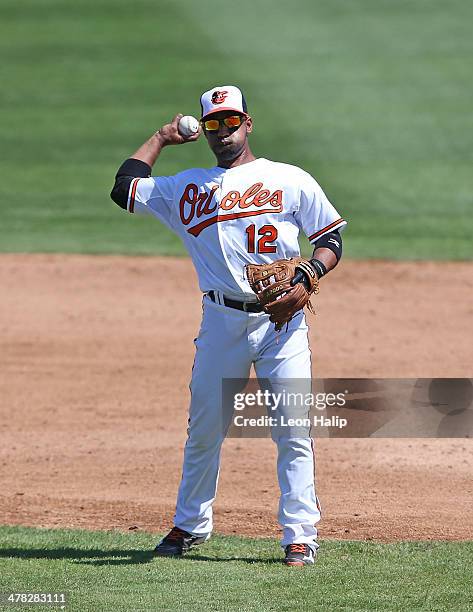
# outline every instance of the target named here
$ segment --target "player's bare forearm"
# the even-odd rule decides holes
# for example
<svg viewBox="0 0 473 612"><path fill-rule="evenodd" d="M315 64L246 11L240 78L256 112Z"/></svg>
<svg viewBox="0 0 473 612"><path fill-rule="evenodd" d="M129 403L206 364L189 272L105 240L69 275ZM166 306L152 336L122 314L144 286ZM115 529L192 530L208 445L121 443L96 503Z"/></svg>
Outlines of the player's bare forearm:
<svg viewBox="0 0 473 612"><path fill-rule="evenodd" d="M142 161L152 167L159 156L162 150L165 146L183 144L189 142L193 142L197 140L201 133L201 127L196 134L189 137L184 138L178 131L179 122L183 115L178 113L169 124L165 124L160 130L153 134L131 157Z"/></svg>
<svg viewBox="0 0 473 612"><path fill-rule="evenodd" d="M336 266L342 255L342 239L338 230L324 234L315 244L311 262L311 263L319 279L326 274Z"/></svg>
<svg viewBox="0 0 473 612"><path fill-rule="evenodd" d="M318 247L320 248L315 248L312 255L312 259L316 259L321 262L325 266L327 273L331 270L337 265L338 261L337 257L333 251L325 247Z"/></svg>
<svg viewBox="0 0 473 612"><path fill-rule="evenodd" d="M155 163L165 144L163 138L158 131L155 133L132 154L131 158L142 161L152 167Z"/></svg>
<svg viewBox="0 0 473 612"><path fill-rule="evenodd" d="M179 134L178 127L182 114L177 114L169 124L165 124L161 129L156 132L131 155L120 167L115 178L115 183L110 194L113 201L118 204L121 208L127 209L129 198L129 193L131 184L135 177L140 177L144 178L150 176L152 168L164 147L170 145L182 144L186 142L193 142L198 139L202 131L200 127L198 132L190 136L185 138Z"/></svg>

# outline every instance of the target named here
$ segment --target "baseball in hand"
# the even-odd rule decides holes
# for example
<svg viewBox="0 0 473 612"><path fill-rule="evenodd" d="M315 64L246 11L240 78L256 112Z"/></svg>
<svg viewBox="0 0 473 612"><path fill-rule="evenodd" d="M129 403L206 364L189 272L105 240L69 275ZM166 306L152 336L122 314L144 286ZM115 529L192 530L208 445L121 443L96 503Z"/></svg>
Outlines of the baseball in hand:
<svg viewBox="0 0 473 612"><path fill-rule="evenodd" d="M199 121L195 117L191 116L183 116L180 120L178 126L178 131L181 136L185 138L189 138L198 132L199 128Z"/></svg>

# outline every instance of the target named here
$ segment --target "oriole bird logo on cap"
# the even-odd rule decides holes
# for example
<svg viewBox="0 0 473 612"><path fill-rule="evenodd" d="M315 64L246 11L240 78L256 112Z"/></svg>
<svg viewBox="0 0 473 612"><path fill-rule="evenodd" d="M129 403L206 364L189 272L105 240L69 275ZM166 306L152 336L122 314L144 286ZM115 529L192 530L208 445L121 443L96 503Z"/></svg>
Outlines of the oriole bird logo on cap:
<svg viewBox="0 0 473 612"><path fill-rule="evenodd" d="M220 104L224 102L229 92L225 91L215 91L212 95L211 100L213 104Z"/></svg>

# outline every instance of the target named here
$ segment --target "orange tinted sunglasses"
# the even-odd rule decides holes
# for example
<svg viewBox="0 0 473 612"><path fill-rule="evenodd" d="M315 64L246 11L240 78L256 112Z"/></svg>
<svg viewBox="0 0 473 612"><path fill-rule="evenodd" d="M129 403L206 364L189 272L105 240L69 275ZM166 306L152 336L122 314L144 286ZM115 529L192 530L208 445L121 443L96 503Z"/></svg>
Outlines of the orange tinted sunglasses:
<svg viewBox="0 0 473 612"><path fill-rule="evenodd" d="M217 131L222 123L229 128L236 128L240 126L243 122L244 118L238 115L230 116L220 120L218 119L209 119L202 122L204 127L206 131Z"/></svg>

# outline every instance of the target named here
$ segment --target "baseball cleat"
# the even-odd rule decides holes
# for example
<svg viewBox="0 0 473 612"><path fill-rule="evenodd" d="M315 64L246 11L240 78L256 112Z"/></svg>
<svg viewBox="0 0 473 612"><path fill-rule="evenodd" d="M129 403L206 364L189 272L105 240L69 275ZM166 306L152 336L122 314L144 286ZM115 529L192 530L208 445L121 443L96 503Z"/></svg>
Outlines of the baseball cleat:
<svg viewBox="0 0 473 612"><path fill-rule="evenodd" d="M308 544L300 543L293 543L285 547L285 556L284 563L289 566L299 566L312 565L315 561L316 553Z"/></svg>
<svg viewBox="0 0 473 612"><path fill-rule="evenodd" d="M161 540L154 550L154 554L158 556L163 556L178 557L189 551L192 546L198 545L203 543L208 539L209 534L202 536L195 536L177 527L173 527L169 533Z"/></svg>

